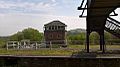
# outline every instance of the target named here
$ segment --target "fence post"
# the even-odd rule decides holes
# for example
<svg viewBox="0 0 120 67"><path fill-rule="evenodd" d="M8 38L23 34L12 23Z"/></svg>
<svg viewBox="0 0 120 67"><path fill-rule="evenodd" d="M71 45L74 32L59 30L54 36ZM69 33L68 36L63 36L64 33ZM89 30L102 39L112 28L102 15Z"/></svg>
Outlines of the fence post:
<svg viewBox="0 0 120 67"><path fill-rule="evenodd" d="M18 41L18 45L17 49L19 49L19 43Z"/></svg>
<svg viewBox="0 0 120 67"><path fill-rule="evenodd" d="M67 38L65 41L67 47Z"/></svg>
<svg viewBox="0 0 120 67"><path fill-rule="evenodd" d="M13 45L13 49L15 49L15 42L13 42L12 47Z"/></svg>
<svg viewBox="0 0 120 67"><path fill-rule="evenodd" d="M24 45L23 49L27 48L26 47L26 43L25 42L23 43Z"/></svg>
<svg viewBox="0 0 120 67"><path fill-rule="evenodd" d="M47 47L47 43L48 42L44 41L45 45L45 49Z"/></svg>
<svg viewBox="0 0 120 67"><path fill-rule="evenodd" d="M8 42L6 46L7 48L8 51Z"/></svg>
<svg viewBox="0 0 120 67"><path fill-rule="evenodd" d="M37 41L35 44L35 48L37 51Z"/></svg>
<svg viewBox="0 0 120 67"><path fill-rule="evenodd" d="M20 41L19 44L19 48L21 51L22 46Z"/></svg>
<svg viewBox="0 0 120 67"><path fill-rule="evenodd" d="M52 50L52 44L50 40L50 50Z"/></svg>
<svg viewBox="0 0 120 67"><path fill-rule="evenodd" d="M87 49L87 45L85 40L84 43L85 41L85 51Z"/></svg>

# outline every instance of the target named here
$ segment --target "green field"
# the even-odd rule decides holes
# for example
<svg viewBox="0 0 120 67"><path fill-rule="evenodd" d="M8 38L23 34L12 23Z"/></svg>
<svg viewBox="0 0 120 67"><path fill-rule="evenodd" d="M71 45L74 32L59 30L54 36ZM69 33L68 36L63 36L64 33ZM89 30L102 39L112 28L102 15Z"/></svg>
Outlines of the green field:
<svg viewBox="0 0 120 67"><path fill-rule="evenodd" d="M48 48L44 49L32 50L28 49L30 50L14 50L12 49L8 50L1 48L0 51L0 55L21 55L19 56L23 55L27 56L31 55L36 56L40 55L43 56L68 56L74 54L72 53L76 53L84 51L85 45L70 45L66 48L54 48L52 49ZM119 49L120 47L119 45L107 45L107 49ZM90 49L95 50L93 49L98 50L99 50L99 45L90 45Z"/></svg>

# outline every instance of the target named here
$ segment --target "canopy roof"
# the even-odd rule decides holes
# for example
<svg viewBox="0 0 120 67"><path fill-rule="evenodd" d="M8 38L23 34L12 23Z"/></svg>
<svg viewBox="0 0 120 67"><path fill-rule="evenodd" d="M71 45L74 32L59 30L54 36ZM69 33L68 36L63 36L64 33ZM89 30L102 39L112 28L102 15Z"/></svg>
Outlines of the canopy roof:
<svg viewBox="0 0 120 67"><path fill-rule="evenodd" d="M104 29L104 28L106 21L107 17L109 17L110 13L116 9L116 8L120 6L120 0L88 0L88 4L87 8L88 6L87 13L87 28L92 30L93 31Z"/></svg>

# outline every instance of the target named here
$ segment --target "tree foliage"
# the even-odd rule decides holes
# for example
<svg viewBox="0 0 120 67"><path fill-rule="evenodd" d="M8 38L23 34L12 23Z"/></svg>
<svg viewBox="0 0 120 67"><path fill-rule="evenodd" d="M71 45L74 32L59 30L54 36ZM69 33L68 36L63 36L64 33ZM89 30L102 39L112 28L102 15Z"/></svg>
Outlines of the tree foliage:
<svg viewBox="0 0 120 67"><path fill-rule="evenodd" d="M90 43L94 45L95 44L99 44L99 40L100 38L98 33L96 32L92 32L90 35Z"/></svg>
<svg viewBox="0 0 120 67"><path fill-rule="evenodd" d="M69 33L68 37L68 40L85 40L86 36L85 33L81 33L79 34L75 34L77 35L72 34L71 36Z"/></svg>
<svg viewBox="0 0 120 67"><path fill-rule="evenodd" d="M85 33L81 33L77 34L73 35L75 34L71 34L67 35L67 38L69 42L69 44L84 44L84 42L86 38L86 37Z"/></svg>
<svg viewBox="0 0 120 67"><path fill-rule="evenodd" d="M70 44L85 44L86 38L86 33L84 32L77 34L68 34L67 36L67 40L68 40ZM111 34L107 32L104 33L105 42L106 44L110 44L113 43L111 44L116 43L120 43L120 39L117 38ZM98 33L96 32L92 32L89 37L90 37L90 44L96 44L94 45L99 44L100 37Z"/></svg>
<svg viewBox="0 0 120 67"><path fill-rule="evenodd" d="M0 47L4 47L6 41L2 39L0 39Z"/></svg>
<svg viewBox="0 0 120 67"><path fill-rule="evenodd" d="M38 30L31 28L26 28L28 29L24 29L24 30L20 32L20 31L10 37L10 40L14 40L19 41L24 39L28 39L32 41L41 41L43 37L43 34L38 31Z"/></svg>

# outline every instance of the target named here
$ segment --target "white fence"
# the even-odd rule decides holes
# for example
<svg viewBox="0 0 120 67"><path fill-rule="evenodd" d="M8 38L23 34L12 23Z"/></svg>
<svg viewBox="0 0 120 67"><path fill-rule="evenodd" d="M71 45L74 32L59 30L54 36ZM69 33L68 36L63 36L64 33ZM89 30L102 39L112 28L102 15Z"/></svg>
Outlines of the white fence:
<svg viewBox="0 0 120 67"><path fill-rule="evenodd" d="M48 41L41 41L43 42L38 41L40 42L36 41L22 40L24 41L8 41L6 45L7 50L10 49L16 49L20 50L29 49L35 49L35 50L43 48L51 48L49 49L56 48L63 48L68 46L66 45L85 45L85 49L86 47L86 41L84 40L62 40ZM117 39L115 42L111 42L114 40L106 40L105 43L107 45L120 45L120 43ZM90 41L90 45L99 45L99 40L92 40L94 41Z"/></svg>
<svg viewBox="0 0 120 67"><path fill-rule="evenodd" d="M46 41L48 42L44 41L43 42L33 41L26 40L24 41L8 41L6 45L7 50L10 49L16 49L20 50L27 49L34 49L47 48L51 48L49 49L56 48L67 47L67 41L62 40L60 41L61 40L57 41Z"/></svg>

